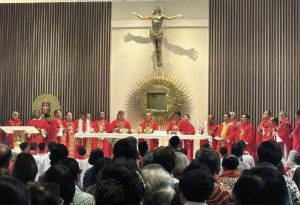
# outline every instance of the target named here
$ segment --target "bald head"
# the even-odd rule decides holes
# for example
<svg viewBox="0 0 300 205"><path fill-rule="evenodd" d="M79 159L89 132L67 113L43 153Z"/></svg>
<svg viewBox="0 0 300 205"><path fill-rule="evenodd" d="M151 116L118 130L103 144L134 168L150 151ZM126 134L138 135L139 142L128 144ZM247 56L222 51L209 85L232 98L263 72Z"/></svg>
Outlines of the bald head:
<svg viewBox="0 0 300 205"><path fill-rule="evenodd" d="M208 117L208 124L213 124L215 121L215 116L213 114L209 114Z"/></svg>
<svg viewBox="0 0 300 205"><path fill-rule="evenodd" d="M6 145L2 144L0 144L0 168L6 168L8 165L11 158L12 153L10 148Z"/></svg>

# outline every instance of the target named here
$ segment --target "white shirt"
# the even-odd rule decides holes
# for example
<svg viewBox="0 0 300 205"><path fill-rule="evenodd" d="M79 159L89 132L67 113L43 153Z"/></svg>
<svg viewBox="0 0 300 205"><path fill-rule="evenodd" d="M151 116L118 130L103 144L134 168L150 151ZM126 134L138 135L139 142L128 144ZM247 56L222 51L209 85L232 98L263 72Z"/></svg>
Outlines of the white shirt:
<svg viewBox="0 0 300 205"><path fill-rule="evenodd" d="M255 162L253 157L250 155L246 154L242 156L243 162L247 163L250 167L251 168L253 168L255 166Z"/></svg>
<svg viewBox="0 0 300 205"><path fill-rule="evenodd" d="M80 168L82 172L81 171L80 181L80 185L82 185L83 181L84 174L88 168L92 167L91 166L88 162L88 159L76 159L79 164L79 168Z"/></svg>

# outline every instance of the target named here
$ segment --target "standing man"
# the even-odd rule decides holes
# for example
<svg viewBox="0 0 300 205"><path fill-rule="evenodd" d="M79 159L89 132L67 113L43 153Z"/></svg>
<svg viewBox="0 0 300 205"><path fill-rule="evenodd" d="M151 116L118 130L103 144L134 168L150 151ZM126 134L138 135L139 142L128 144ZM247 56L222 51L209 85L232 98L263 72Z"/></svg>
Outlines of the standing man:
<svg viewBox="0 0 300 205"><path fill-rule="evenodd" d="M170 134L177 134L177 133L182 131L181 114L180 112L176 111L173 116L173 120L169 122L167 129L167 132Z"/></svg>
<svg viewBox="0 0 300 205"><path fill-rule="evenodd" d="M12 111L12 118L7 121L6 126L22 126L23 124L23 123L20 119L20 115L18 111L14 111L13 113ZM7 134L6 136L6 140L9 145L11 149L14 149L14 135L12 134Z"/></svg>
<svg viewBox="0 0 300 205"><path fill-rule="evenodd" d="M139 130L138 132L141 133L147 134L151 134L156 130L158 130L158 126L157 122L153 119L152 114L153 113L147 112L145 118L140 125ZM150 150L153 150L157 148L158 146L158 140L156 139L150 139L149 141L147 140L149 142L150 146Z"/></svg>
<svg viewBox="0 0 300 205"><path fill-rule="evenodd" d="M290 139L290 136L292 132L292 126L291 122L287 116L287 112L283 110L279 112L279 117L278 115L279 121L279 125L276 132L274 133L275 137L277 136L281 138L282 142L281 145L284 151L284 154L285 158L286 158L288 154L293 148L293 141L291 137Z"/></svg>
<svg viewBox="0 0 300 205"><path fill-rule="evenodd" d="M111 124L111 128L112 128L114 132L119 133L130 133L131 129L131 125L130 125L129 121L125 120L124 115L125 117L125 112L123 111L119 111L117 114L117 119L113 120Z"/></svg>
<svg viewBox="0 0 300 205"><path fill-rule="evenodd" d="M235 136L236 141L243 141L246 143L246 147L245 150L249 152L251 156L252 154L253 156L253 137L254 139L253 131L253 127L249 120L250 120L250 116L247 114L243 114L241 118L241 123L239 127L237 128Z"/></svg>
<svg viewBox="0 0 300 205"><path fill-rule="evenodd" d="M265 110L262 116L262 120L257 127L256 132L256 146L259 147L259 146L264 139L263 138L266 133L266 132L269 128L271 126L270 121L271 116L271 112L267 110L266 112Z"/></svg>
<svg viewBox="0 0 300 205"><path fill-rule="evenodd" d="M49 127L50 127L48 123L45 119L41 118L41 114L40 110L35 110L33 113L33 117L32 119L28 121L27 126L33 126L41 133L36 134L32 134L27 137L27 141L29 144L34 143L35 143L39 144L43 142L45 143L46 141L47 134Z"/></svg>
<svg viewBox="0 0 300 205"><path fill-rule="evenodd" d="M218 126L215 122L215 116L211 114L209 115L208 116L207 128L205 128L204 127L201 131L202 134L206 132L207 131L207 134L211 136L212 138L212 147L215 151L218 143L218 141L214 139L218 131ZM208 142L207 138L206 140L201 140L200 142L200 146L201 146L208 143ZM206 130L204 129L208 129Z"/></svg>
<svg viewBox="0 0 300 205"><path fill-rule="evenodd" d="M188 114L184 114L183 119L181 124L182 128L181 132L185 135L194 135L195 133L195 129L191 122L190 121L190 115ZM187 156L190 161L193 159L194 149L194 141L192 140L183 140L183 143L184 147L187 151Z"/></svg>
<svg viewBox="0 0 300 205"><path fill-rule="evenodd" d="M68 111L65 115L65 119L63 121L63 125L65 128L64 132L64 136L65 144L69 152L69 157L78 157L74 154L76 154L76 148L75 137L74 137L76 129L76 125L74 121L73 120L72 112Z"/></svg>
<svg viewBox="0 0 300 205"><path fill-rule="evenodd" d="M293 150L296 150L299 154L300 150L300 110L297 110L296 113L295 117L296 121L296 126L294 130L291 135L293 139Z"/></svg>
<svg viewBox="0 0 300 205"><path fill-rule="evenodd" d="M235 128L234 124L229 120L231 120L231 116L229 113L225 113L223 117L223 123L219 125L219 127L218 131L216 135L220 137L221 138L218 142L216 150L219 152L220 152L221 147L225 146L228 150L232 150L231 149L232 144L235 142Z"/></svg>
<svg viewBox="0 0 300 205"><path fill-rule="evenodd" d="M95 132L100 133L112 133L112 129L110 123L105 117L105 112L100 112L99 115L99 119L95 121L95 128L96 128ZM112 145L108 139L100 140L102 139L97 139L97 146L98 148L101 147L99 144L103 143L102 147L103 147L103 150L104 156L108 157L112 156Z"/></svg>
<svg viewBox="0 0 300 205"><path fill-rule="evenodd" d="M51 121L49 130L48 137L47 142L54 141L57 143L61 143L61 139L62 140L64 127L62 121L62 114L61 110L55 110L54 112L54 116Z"/></svg>

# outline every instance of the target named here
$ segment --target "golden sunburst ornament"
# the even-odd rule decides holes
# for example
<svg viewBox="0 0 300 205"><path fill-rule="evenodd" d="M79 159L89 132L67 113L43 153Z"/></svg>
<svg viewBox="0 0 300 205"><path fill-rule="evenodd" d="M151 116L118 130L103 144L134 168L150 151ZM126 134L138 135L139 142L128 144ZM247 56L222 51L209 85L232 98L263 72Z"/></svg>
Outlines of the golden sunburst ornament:
<svg viewBox="0 0 300 205"><path fill-rule="evenodd" d="M189 107L189 103L190 99L188 91L181 80L173 74L166 72L153 72L146 75L143 80L141 80L135 84L135 85L131 90L128 96L127 103L129 113L136 115L139 118L143 118L147 112L151 112L156 121L162 124L166 124L173 116L174 112L178 111L182 111L184 107L186 112Z"/></svg>

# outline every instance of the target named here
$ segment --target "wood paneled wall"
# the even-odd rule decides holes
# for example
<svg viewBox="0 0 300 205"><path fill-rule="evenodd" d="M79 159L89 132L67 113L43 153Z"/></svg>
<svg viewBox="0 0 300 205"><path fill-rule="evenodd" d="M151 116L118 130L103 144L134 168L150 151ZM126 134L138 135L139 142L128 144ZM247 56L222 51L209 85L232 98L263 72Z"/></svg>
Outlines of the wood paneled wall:
<svg viewBox="0 0 300 205"><path fill-rule="evenodd" d="M215 114L219 123L222 119L222 113L232 111L236 111L239 116L243 113L250 114L252 123L257 126L264 110L270 110L273 114L277 116L280 110L286 110L290 118L294 118L295 111L300 108L300 15L300 0L210 0L210 14L209 79L209 112Z"/></svg>
<svg viewBox="0 0 300 205"><path fill-rule="evenodd" d="M89 111L94 115L101 111L109 112L110 43L111 31L111 2L89 2L87 3L53 3L31 4L0 4L0 89L1 95L0 120L3 124L10 116L11 111L16 110L20 111L21 116L24 121L28 120L32 111L32 103L37 96L46 93L52 94L58 97L63 111L72 110L76 117L81 110Z"/></svg>

